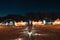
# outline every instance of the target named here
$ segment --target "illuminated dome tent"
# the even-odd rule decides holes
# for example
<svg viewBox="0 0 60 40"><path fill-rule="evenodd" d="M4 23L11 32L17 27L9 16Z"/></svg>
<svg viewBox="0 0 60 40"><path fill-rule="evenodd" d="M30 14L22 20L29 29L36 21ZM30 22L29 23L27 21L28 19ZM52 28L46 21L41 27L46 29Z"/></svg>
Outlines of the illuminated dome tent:
<svg viewBox="0 0 60 40"><path fill-rule="evenodd" d="M2 25L5 25L14 26L15 24L14 20L8 19L4 20L2 23Z"/></svg>
<svg viewBox="0 0 60 40"><path fill-rule="evenodd" d="M60 25L60 19L59 18L57 19L53 22L53 25Z"/></svg>
<svg viewBox="0 0 60 40"><path fill-rule="evenodd" d="M21 22L15 22L15 26L26 26L27 24L27 22L19 21Z"/></svg>
<svg viewBox="0 0 60 40"><path fill-rule="evenodd" d="M40 20L38 21L32 21L33 26L38 26L43 25L42 21Z"/></svg>

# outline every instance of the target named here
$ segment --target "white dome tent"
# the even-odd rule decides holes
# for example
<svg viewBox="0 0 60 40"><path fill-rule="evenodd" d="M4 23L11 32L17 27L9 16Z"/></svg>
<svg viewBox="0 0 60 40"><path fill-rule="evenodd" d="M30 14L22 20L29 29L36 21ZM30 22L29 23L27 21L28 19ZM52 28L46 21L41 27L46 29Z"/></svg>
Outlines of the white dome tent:
<svg viewBox="0 0 60 40"><path fill-rule="evenodd" d="M15 24L14 20L8 19L7 19L3 21L2 24L3 25L8 26L6 25L10 26L14 26Z"/></svg>

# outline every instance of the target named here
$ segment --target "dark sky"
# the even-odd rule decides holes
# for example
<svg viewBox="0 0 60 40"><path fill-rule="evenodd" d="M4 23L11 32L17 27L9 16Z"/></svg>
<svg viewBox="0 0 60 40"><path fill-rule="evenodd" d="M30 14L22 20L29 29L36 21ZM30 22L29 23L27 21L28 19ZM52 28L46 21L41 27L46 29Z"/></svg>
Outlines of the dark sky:
<svg viewBox="0 0 60 40"><path fill-rule="evenodd" d="M0 16L3 16L9 14L20 14L24 15L25 14L28 12L36 12L40 11L53 12L60 12L60 5L59 1L55 0L49 0L51 1L47 0L40 0L42 1L36 0L0 0Z"/></svg>

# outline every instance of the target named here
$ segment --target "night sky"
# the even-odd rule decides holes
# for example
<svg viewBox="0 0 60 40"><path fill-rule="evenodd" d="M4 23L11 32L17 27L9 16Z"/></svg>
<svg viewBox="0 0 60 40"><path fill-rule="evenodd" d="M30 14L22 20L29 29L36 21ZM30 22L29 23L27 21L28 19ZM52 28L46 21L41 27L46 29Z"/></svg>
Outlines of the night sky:
<svg viewBox="0 0 60 40"><path fill-rule="evenodd" d="M19 14L24 15L28 12L36 12L40 11L47 12L60 12L60 5L59 1L55 0L49 0L51 1L47 0L40 0L42 1L36 0L0 0L0 16L4 16L10 14Z"/></svg>

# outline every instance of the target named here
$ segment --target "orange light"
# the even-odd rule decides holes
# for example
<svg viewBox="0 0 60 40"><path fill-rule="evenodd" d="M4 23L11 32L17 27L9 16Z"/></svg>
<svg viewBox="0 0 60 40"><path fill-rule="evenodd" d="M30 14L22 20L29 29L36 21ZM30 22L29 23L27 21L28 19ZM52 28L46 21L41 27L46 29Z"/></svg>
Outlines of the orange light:
<svg viewBox="0 0 60 40"><path fill-rule="evenodd" d="M14 24L16 25L14 26L26 26L27 23L22 21Z"/></svg>
<svg viewBox="0 0 60 40"><path fill-rule="evenodd" d="M38 24L37 23L36 21L32 21L33 26Z"/></svg>
<svg viewBox="0 0 60 40"><path fill-rule="evenodd" d="M38 26L43 25L42 21L39 20L38 22L36 21L32 21L33 26Z"/></svg>
<svg viewBox="0 0 60 40"><path fill-rule="evenodd" d="M37 24L40 25L42 25L42 21L39 20Z"/></svg>
<svg viewBox="0 0 60 40"><path fill-rule="evenodd" d="M3 24L1 23L0 23L1 26Z"/></svg>
<svg viewBox="0 0 60 40"><path fill-rule="evenodd" d="M57 25L60 24L60 19L58 19L54 21L53 24L53 25Z"/></svg>

